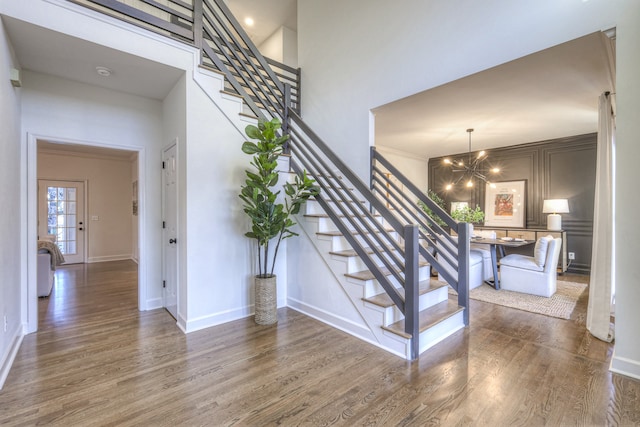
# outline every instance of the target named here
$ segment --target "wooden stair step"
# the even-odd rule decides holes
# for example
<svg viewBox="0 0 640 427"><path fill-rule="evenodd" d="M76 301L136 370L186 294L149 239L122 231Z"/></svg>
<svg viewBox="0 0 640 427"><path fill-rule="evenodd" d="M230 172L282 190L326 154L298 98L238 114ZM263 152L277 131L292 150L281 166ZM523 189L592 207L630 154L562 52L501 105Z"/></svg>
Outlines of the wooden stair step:
<svg viewBox="0 0 640 427"><path fill-rule="evenodd" d="M336 256L348 258L355 257L359 256L357 252L353 249L345 249L347 250L334 251L330 251L329 253ZM368 247L364 249L367 254L375 254L373 253L379 254L384 253L389 251L386 249L381 247L377 247L374 249ZM420 261L426 261L422 255L420 255ZM396 251L392 249L393 253Z"/></svg>
<svg viewBox="0 0 640 427"><path fill-rule="evenodd" d="M318 213L314 214L306 214L302 215L305 217L314 218L329 218L329 215L325 213ZM364 216L362 215L345 215L341 214L337 217L342 218L350 217L353 218L355 217L360 218L364 218ZM373 217L378 218L382 217L382 215L378 214L373 214Z"/></svg>
<svg viewBox="0 0 640 427"><path fill-rule="evenodd" d="M345 276L351 278L357 279L363 281L376 279L374 275L370 270L364 270L358 272L350 273L346 273ZM381 267L381 271L386 277L392 273L385 267ZM430 264L424 260L420 260L419 267L427 266Z"/></svg>
<svg viewBox="0 0 640 427"><path fill-rule="evenodd" d="M390 296L386 293L383 293L369 297L362 298L363 301L385 308L387 308L395 305ZM448 284L444 282L434 279L430 279L419 282L419 295L423 295L429 292L448 286ZM398 292L404 299L404 288L399 288Z"/></svg>
<svg viewBox="0 0 640 427"><path fill-rule="evenodd" d="M419 312L419 332L421 333L440 322L445 320L454 315L464 310L464 308L457 305L457 302L446 300ZM405 325L404 319L403 319L387 326L382 326L383 329L407 339L411 339L411 334L409 334L404 331Z"/></svg>
<svg viewBox="0 0 640 427"><path fill-rule="evenodd" d="M327 236L331 236L338 237L343 236L343 233L337 230L333 230L335 231L326 231L316 232L316 235ZM385 228L383 229L387 232L393 232L396 231L392 228ZM350 234L355 235L357 235L362 234L354 231ZM379 230L375 232L379 233Z"/></svg>
<svg viewBox="0 0 640 427"><path fill-rule="evenodd" d="M353 257L358 256L357 252L353 249L346 249L348 250L334 251L330 251L329 254L334 255L342 257ZM368 248L364 248L364 249L367 254L380 253L385 252L385 248L378 247L374 249L367 247Z"/></svg>

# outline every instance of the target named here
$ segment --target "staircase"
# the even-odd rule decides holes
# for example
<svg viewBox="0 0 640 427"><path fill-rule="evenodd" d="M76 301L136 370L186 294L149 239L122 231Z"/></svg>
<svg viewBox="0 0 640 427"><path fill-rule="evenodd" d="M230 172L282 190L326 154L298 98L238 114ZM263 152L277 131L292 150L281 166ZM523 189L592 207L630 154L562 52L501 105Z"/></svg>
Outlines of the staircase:
<svg viewBox="0 0 640 427"><path fill-rule="evenodd" d="M194 79L239 130L243 130L242 122L278 118L283 124L282 130L289 134L290 171L300 174L305 170L315 178L321 189L320 196L308 204L306 214L297 220L315 250L314 262L324 261L364 323L358 336L412 361L425 350L468 324L469 224L457 223L374 149L371 153L371 183L365 184L301 118L299 104L299 71L263 57L222 0L195 0L190 3L172 0L173 6L163 5L158 16L136 9L127 2L114 0L68 0L111 14L138 25L140 21L154 30L198 47L201 52L201 66ZM416 205L421 201L457 236L457 240ZM441 266L442 259L459 271L455 277ZM439 272L446 282L440 282L429 277L431 267ZM448 285L458 292L457 302L448 297ZM132 0L147 6L152 4L143 0Z"/></svg>
<svg viewBox="0 0 640 427"><path fill-rule="evenodd" d="M331 270L334 276L366 323L371 333L370 337L362 337L374 344L404 358L411 359L411 335L405 332L405 322L403 314L378 282L375 277L316 200L312 200L306 203L306 213L297 219L304 236L308 238L316 249L317 253ZM450 299L448 293L448 284L430 277L430 265L423 257L419 260L418 287L419 327L419 354L464 327L464 309L456 302ZM379 248L366 248L367 253L376 258L387 255ZM395 286L400 295L405 294L401 284L395 281ZM384 275L391 276L390 272L383 267ZM399 240L398 233L391 232L395 239ZM383 220L378 215L377 220L384 224ZM382 262L378 259L378 265L382 266Z"/></svg>

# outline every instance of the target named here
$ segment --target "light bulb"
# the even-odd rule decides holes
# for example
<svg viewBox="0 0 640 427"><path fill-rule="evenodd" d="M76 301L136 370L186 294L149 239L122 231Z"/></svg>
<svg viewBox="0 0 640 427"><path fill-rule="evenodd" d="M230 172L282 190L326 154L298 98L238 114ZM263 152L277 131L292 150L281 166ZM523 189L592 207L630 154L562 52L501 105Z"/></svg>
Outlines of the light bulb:
<svg viewBox="0 0 640 427"><path fill-rule="evenodd" d="M494 168L492 168L491 171L493 173L499 173L500 171L500 169L496 167Z"/></svg>
<svg viewBox="0 0 640 427"><path fill-rule="evenodd" d="M470 179L466 184L467 187L473 187L473 183Z"/></svg>
<svg viewBox="0 0 640 427"><path fill-rule="evenodd" d="M486 153L484 150L482 151L480 151L478 155L478 158L482 158Z"/></svg>
<svg viewBox="0 0 640 427"><path fill-rule="evenodd" d="M465 164L461 161L459 161L458 164L458 166L463 167L464 165Z"/></svg>
<svg viewBox="0 0 640 427"><path fill-rule="evenodd" d="M447 184L445 188L447 190L451 190L453 185L451 184Z"/></svg>
<svg viewBox="0 0 640 427"><path fill-rule="evenodd" d="M451 160L447 158L446 158L442 161L446 164L452 164Z"/></svg>

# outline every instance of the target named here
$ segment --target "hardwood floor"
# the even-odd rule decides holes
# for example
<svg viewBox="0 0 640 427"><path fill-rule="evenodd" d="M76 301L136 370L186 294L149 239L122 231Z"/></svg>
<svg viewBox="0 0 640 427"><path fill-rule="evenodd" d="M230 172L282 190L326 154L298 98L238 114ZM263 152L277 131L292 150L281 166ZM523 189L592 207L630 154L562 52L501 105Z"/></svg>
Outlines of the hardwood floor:
<svg viewBox="0 0 640 427"><path fill-rule="evenodd" d="M516 425L640 425L640 382L607 372L613 347L591 337L585 329L586 293L582 296L571 320L556 319L471 300L471 325L422 355L419 361L410 363L290 309L280 309L276 326L257 326L251 317L186 335L176 328L174 319L164 310L137 312L136 265L129 261L63 267L51 297L39 300L40 332L26 336L0 396L0 425L126 426L199 425L223 426L306 425L475 425L505 426Z"/></svg>

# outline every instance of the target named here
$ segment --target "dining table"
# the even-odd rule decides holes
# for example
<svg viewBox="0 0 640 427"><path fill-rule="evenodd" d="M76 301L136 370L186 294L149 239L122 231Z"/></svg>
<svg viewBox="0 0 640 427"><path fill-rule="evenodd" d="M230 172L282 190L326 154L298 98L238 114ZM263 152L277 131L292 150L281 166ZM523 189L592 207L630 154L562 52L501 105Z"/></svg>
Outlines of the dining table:
<svg viewBox="0 0 640 427"><path fill-rule="evenodd" d="M490 238L476 237L471 239L471 244L484 244L488 245L490 250L493 273L493 279L485 280L485 283L495 288L496 290L500 290L500 284L498 272L498 267L497 252L499 249L501 258L505 256L505 247L514 248L534 244L536 240L528 240L508 237L500 238Z"/></svg>

